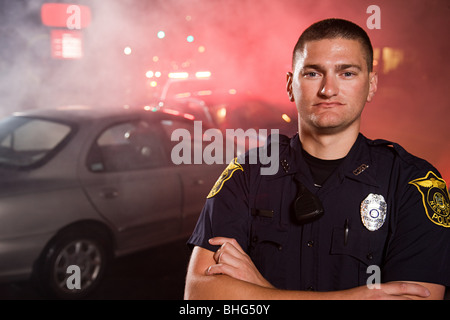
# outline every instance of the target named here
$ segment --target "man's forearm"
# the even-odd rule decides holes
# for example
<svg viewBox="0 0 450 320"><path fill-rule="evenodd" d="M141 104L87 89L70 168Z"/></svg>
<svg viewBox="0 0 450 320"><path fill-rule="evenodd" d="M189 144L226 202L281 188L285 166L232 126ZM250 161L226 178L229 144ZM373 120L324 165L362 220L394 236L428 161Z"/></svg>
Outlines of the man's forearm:
<svg viewBox="0 0 450 320"><path fill-rule="evenodd" d="M185 299L194 300L203 300L207 299L220 300L225 300L266 299L268 289L243 281L232 278L226 275L216 275L212 276L196 275L188 275L186 282L185 295Z"/></svg>
<svg viewBox="0 0 450 320"><path fill-rule="evenodd" d="M185 293L185 299L192 300L207 300L211 299L216 300L305 300L314 299L312 300L322 299L326 300L331 299L342 299L343 295L336 292L321 292L299 291L284 290L264 287L240 280L235 279L225 275L204 276L202 275L191 275L187 277Z"/></svg>

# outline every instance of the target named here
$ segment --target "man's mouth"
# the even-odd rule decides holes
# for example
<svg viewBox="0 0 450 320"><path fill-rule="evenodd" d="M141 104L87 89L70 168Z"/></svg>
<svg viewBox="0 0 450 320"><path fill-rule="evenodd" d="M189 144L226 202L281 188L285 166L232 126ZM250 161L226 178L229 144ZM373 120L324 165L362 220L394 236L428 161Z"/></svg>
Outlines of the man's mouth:
<svg viewBox="0 0 450 320"><path fill-rule="evenodd" d="M331 108L341 106L345 104L338 102L334 102L334 101L332 102L320 102L313 104L313 106L327 108Z"/></svg>

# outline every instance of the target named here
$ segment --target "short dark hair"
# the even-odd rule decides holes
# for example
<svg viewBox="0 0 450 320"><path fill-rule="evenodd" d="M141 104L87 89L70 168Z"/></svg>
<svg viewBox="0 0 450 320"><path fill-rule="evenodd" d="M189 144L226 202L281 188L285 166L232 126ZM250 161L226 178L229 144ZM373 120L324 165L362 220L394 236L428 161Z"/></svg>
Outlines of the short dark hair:
<svg viewBox="0 0 450 320"><path fill-rule="evenodd" d="M354 23L343 19L331 18L316 22L309 27L302 33L297 42L294 49L292 59L292 66L294 69L297 53L302 50L306 42L325 39L332 39L341 38L359 41L366 52L365 58L369 72L372 72L373 60L373 48L370 39L365 31L361 27Z"/></svg>

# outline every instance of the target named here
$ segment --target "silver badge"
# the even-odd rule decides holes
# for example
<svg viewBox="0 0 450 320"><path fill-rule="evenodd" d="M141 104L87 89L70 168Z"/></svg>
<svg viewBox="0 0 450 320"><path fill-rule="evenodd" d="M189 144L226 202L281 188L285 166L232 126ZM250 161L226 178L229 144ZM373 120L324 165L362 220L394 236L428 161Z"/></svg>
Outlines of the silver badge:
<svg viewBox="0 0 450 320"><path fill-rule="evenodd" d="M362 224L370 231L375 231L379 229L384 223L386 217L387 205L383 196L375 194L370 193L361 203L361 209L360 209Z"/></svg>

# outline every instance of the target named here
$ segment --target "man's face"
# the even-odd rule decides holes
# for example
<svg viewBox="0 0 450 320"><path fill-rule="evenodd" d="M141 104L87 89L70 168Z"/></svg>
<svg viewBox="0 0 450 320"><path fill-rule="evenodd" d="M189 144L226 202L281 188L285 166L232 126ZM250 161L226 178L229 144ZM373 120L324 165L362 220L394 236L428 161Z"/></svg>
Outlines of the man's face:
<svg viewBox="0 0 450 320"><path fill-rule="evenodd" d="M377 85L377 78L376 73L368 71L363 48L357 40L353 40L337 38L306 42L303 51L298 53L293 72L287 74L287 89L290 100L295 102L299 115L299 125L302 131L306 130L321 133L329 133L338 132L350 127L359 129L361 113L366 102L370 102L376 91Z"/></svg>

